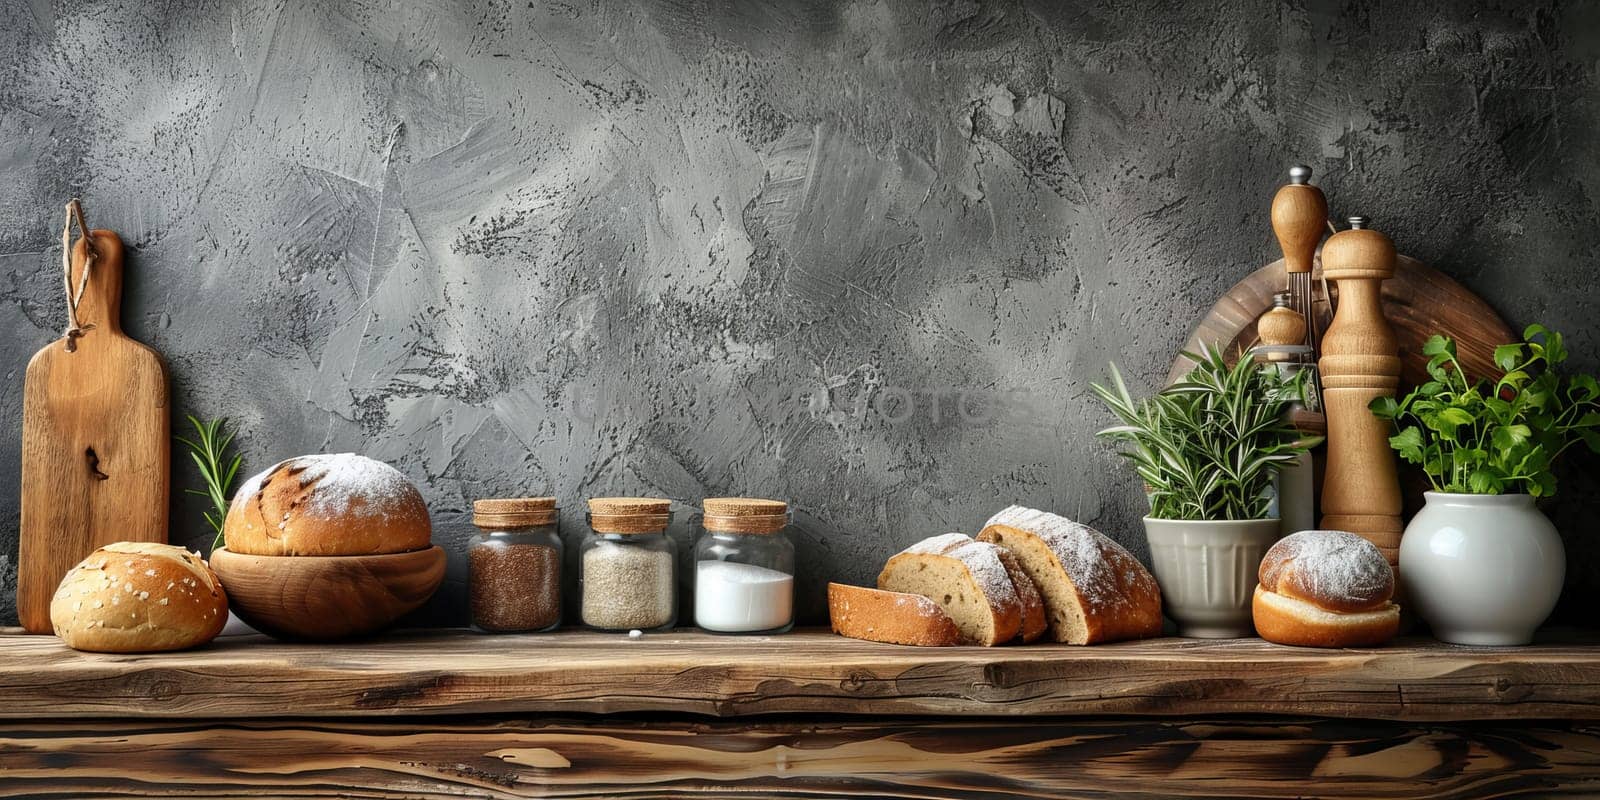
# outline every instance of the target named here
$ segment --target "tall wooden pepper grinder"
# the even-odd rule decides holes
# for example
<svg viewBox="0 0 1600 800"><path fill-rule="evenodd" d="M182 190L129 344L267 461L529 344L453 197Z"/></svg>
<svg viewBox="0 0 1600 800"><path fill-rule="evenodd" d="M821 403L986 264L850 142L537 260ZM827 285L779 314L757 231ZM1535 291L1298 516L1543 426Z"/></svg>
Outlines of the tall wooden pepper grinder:
<svg viewBox="0 0 1600 800"><path fill-rule="evenodd" d="M1396 394L1401 369L1397 340L1384 316L1381 301L1381 283L1394 275L1396 250L1388 237L1367 227L1365 218L1350 217L1350 229L1332 235L1322 247L1323 276L1337 283L1339 300L1334 318L1322 340L1319 366L1328 431L1327 459L1321 499L1323 528L1355 532L1376 544L1392 564L1396 564L1402 525L1402 501L1394 455L1388 443L1389 427L1368 409L1373 398Z"/></svg>

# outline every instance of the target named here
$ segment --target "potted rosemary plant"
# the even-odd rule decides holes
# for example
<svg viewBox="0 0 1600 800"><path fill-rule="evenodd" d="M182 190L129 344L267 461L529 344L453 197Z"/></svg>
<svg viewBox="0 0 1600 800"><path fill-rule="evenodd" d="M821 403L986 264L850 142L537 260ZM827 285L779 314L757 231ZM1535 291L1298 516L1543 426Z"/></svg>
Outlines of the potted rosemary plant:
<svg viewBox="0 0 1600 800"><path fill-rule="evenodd" d="M1424 345L1430 379L1402 399L1378 398L1370 408L1396 427L1390 443L1404 461L1421 466L1433 489L1425 494L1425 506L1407 526L1401 542L1399 562L1413 606L1442 641L1477 645L1525 645L1556 604L1564 581L1564 548L1555 527L1535 505L1535 500L1556 493L1555 459L1578 442L1600 453L1600 383L1591 375L1562 376L1556 368L1568 357L1560 334L1535 324L1525 330L1523 343L1498 346L1493 358L1505 375L1497 380L1471 380L1463 370L1454 341L1436 334Z"/></svg>
<svg viewBox="0 0 1600 800"><path fill-rule="evenodd" d="M1232 638L1252 635L1251 602L1261 558L1280 535L1279 520L1270 515L1276 474L1319 441L1305 438L1285 418L1285 412L1303 395L1303 373L1282 374L1246 358L1229 367L1219 349L1209 346L1203 354L1185 354L1196 366L1183 380L1144 400L1133 399L1118 369L1111 364L1111 385L1090 387L1120 422L1097 435L1122 444L1121 454L1131 461L1148 494L1150 512L1144 524L1165 609L1178 625L1180 635L1199 638Z"/></svg>

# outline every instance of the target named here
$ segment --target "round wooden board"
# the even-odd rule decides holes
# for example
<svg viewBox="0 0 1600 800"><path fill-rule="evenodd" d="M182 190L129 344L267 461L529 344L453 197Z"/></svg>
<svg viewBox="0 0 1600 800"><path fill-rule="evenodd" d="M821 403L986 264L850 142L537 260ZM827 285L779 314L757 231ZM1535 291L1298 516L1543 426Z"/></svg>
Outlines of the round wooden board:
<svg viewBox="0 0 1600 800"><path fill-rule="evenodd" d="M1402 392L1428 379L1422 345L1436 332L1455 339L1463 365L1472 376L1499 376L1492 354L1496 346L1521 340L1487 303L1450 277L1414 259L1398 255L1394 278L1384 283L1382 296L1385 315L1397 334L1402 362ZM1224 294L1207 313L1183 349L1197 353L1203 342L1222 344L1231 361L1256 342L1256 319L1272 306L1272 295L1287 286L1284 262L1280 259L1251 274ZM1180 354L1176 358L1168 377L1169 384L1184 376L1192 364ZM1326 302L1318 305L1317 331L1326 331L1331 319ZM1320 294L1320 256L1313 273ZM1330 283L1336 297L1337 287Z"/></svg>

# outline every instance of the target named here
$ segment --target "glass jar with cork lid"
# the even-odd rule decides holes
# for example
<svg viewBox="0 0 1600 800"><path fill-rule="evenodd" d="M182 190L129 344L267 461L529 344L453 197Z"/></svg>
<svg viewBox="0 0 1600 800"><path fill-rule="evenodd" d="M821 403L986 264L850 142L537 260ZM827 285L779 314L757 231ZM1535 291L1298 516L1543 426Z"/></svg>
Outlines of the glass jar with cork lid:
<svg viewBox="0 0 1600 800"><path fill-rule="evenodd" d="M676 624L677 598L676 575L676 546L665 533L670 519L670 501L664 498L590 498L588 520L590 531L580 546L579 559L582 621L593 629L619 631L648 631L669 630Z"/></svg>
<svg viewBox="0 0 1600 800"><path fill-rule="evenodd" d="M559 626L561 619L561 577L563 544L558 532L558 515L555 497L480 499L473 503L473 523L479 530L467 546L469 569L468 592L472 626L485 632L518 632L549 631Z"/></svg>
<svg viewBox="0 0 1600 800"><path fill-rule="evenodd" d="M703 501L702 531L695 546L695 624L710 632L737 634L762 634L783 633L793 627L794 547L784 532L790 519L786 502L754 498L708 498Z"/></svg>

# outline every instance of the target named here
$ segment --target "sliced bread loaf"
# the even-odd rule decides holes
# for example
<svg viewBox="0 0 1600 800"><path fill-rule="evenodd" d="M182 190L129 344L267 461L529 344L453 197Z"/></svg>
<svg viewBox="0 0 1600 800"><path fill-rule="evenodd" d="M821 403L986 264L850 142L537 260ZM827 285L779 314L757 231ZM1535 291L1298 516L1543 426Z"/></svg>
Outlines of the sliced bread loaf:
<svg viewBox="0 0 1600 800"><path fill-rule="evenodd" d="M960 644L963 639L955 624L944 610L925 596L831 583L828 587L830 619L833 631L842 636L870 641L919 646L948 646Z"/></svg>
<svg viewBox="0 0 1600 800"><path fill-rule="evenodd" d="M1039 639L1049 631L1048 619L1040 593L1030 577L1023 568L1019 559L1005 547L999 547L998 554L1010 577L1019 600L1021 615L1019 637L1023 643L1030 643Z"/></svg>
<svg viewBox="0 0 1600 800"><path fill-rule="evenodd" d="M1161 630L1160 591L1154 579L1142 564L1116 542L1089 527L1050 513L1013 505L992 516L978 538L1011 550L1042 596L1054 640L1079 645L1159 635Z"/></svg>
<svg viewBox="0 0 1600 800"><path fill-rule="evenodd" d="M995 545L976 541L962 533L949 533L923 540L889 559L878 578L878 589L921 595L930 599L948 614L967 642L987 646L1006 643L1017 637L1022 626L1022 604L1002 558L1002 550Z"/></svg>

